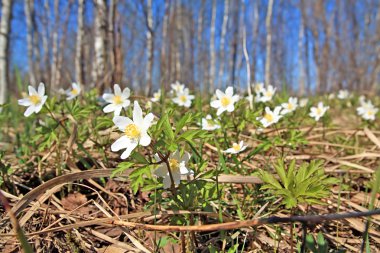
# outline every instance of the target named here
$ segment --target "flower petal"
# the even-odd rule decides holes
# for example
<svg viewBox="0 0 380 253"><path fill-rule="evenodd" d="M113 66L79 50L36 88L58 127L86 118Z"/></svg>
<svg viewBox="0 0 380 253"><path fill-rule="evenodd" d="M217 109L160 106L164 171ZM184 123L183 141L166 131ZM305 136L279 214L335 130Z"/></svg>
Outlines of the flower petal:
<svg viewBox="0 0 380 253"><path fill-rule="evenodd" d="M146 133L142 135L139 141L140 145L144 146L148 146L151 142L151 137Z"/></svg>
<svg viewBox="0 0 380 253"><path fill-rule="evenodd" d="M40 82L38 88L38 95L41 97L45 95L45 87L44 83Z"/></svg>

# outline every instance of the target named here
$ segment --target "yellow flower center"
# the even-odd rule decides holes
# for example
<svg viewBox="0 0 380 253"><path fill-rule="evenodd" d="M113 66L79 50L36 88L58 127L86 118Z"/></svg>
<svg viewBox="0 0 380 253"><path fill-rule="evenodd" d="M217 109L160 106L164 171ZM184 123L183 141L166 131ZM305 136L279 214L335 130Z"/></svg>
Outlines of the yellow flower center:
<svg viewBox="0 0 380 253"><path fill-rule="evenodd" d="M232 147L235 151L239 151L240 149L240 145L236 143L232 145L234 146Z"/></svg>
<svg viewBox="0 0 380 253"><path fill-rule="evenodd" d="M78 90L74 88L74 89L71 90L71 94L74 95L78 95Z"/></svg>
<svg viewBox="0 0 380 253"><path fill-rule="evenodd" d="M136 139L140 137L141 133L140 129L134 124L130 124L126 126L125 131L125 135L131 139Z"/></svg>
<svg viewBox="0 0 380 253"><path fill-rule="evenodd" d="M41 102L41 98L37 95L30 95L29 98L32 103L32 104L36 105Z"/></svg>
<svg viewBox="0 0 380 253"><path fill-rule="evenodd" d="M375 114L374 113L373 111L367 111L367 115L371 116Z"/></svg>
<svg viewBox="0 0 380 253"><path fill-rule="evenodd" d="M181 95L179 98L181 102L185 103L187 101L187 97L185 95Z"/></svg>
<svg viewBox="0 0 380 253"><path fill-rule="evenodd" d="M119 105L123 103L123 101L121 97L122 96L116 95L115 95L113 99L114 104Z"/></svg>
<svg viewBox="0 0 380 253"><path fill-rule="evenodd" d="M322 110L319 106L316 111L317 115L321 115L322 114Z"/></svg>
<svg viewBox="0 0 380 253"><path fill-rule="evenodd" d="M268 113L267 112L264 116L264 117L268 122L272 122L273 120L274 119L272 114Z"/></svg>
<svg viewBox="0 0 380 253"><path fill-rule="evenodd" d="M271 91L267 91L265 94L266 97L271 97L272 96L272 92Z"/></svg>
<svg viewBox="0 0 380 253"><path fill-rule="evenodd" d="M221 98L221 105L224 107L226 107L231 103L231 99L229 97L225 96Z"/></svg>
<svg viewBox="0 0 380 253"><path fill-rule="evenodd" d="M175 159L171 158L170 160L169 158L169 162L170 168L172 171L177 171L175 172L179 171L179 163L177 159Z"/></svg>
<svg viewBox="0 0 380 253"><path fill-rule="evenodd" d="M290 103L288 103L287 106L288 110L292 110L293 109L293 105Z"/></svg>

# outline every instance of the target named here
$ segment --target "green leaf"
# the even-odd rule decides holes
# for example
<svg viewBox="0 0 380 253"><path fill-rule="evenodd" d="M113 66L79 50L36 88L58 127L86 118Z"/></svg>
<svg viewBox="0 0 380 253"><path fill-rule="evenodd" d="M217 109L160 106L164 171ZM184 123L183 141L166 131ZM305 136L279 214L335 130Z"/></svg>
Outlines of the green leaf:
<svg viewBox="0 0 380 253"><path fill-rule="evenodd" d="M116 169L112 171L111 176L112 179L115 175L120 174L121 174L126 170L133 166L135 164L132 162L121 162L116 168Z"/></svg>
<svg viewBox="0 0 380 253"><path fill-rule="evenodd" d="M142 155L138 152L133 152L131 155L132 158L139 163L144 164L149 164L149 163L143 155Z"/></svg>

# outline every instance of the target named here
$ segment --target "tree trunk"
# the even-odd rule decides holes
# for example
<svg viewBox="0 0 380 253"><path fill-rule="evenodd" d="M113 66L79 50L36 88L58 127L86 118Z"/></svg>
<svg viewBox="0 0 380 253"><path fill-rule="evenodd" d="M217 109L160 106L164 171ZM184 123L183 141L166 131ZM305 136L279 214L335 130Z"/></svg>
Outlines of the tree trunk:
<svg viewBox="0 0 380 253"><path fill-rule="evenodd" d="M75 66L76 82L77 82L83 85L85 83L84 78L84 73L83 64L84 66L83 57L83 48L84 26L84 0L78 0L78 4L77 23L77 30L76 45L75 62Z"/></svg>
<svg viewBox="0 0 380 253"><path fill-rule="evenodd" d="M299 86L298 95L300 96L304 96L305 94L305 71L303 62L304 52L304 23L303 18L301 15L300 22L299 34L298 43L298 58L299 78Z"/></svg>
<svg viewBox="0 0 380 253"><path fill-rule="evenodd" d="M152 5L152 0L147 0L147 4L145 12L146 14L146 24L147 28L146 35L146 40L147 46L146 51L147 57L146 74L145 72L146 80L146 84L145 95L149 96L152 90L152 75L154 56L154 39L153 26Z"/></svg>
<svg viewBox="0 0 380 253"><path fill-rule="evenodd" d="M59 5L59 0L55 0L54 3L54 8L55 24L53 28L53 33L52 38L53 42L52 51L52 57L51 76L52 74L51 83L51 89L54 91L58 91L58 85L57 78L59 74L58 71L58 37L59 17L58 11Z"/></svg>
<svg viewBox="0 0 380 253"><path fill-rule="evenodd" d="M225 58L225 53L224 55L225 49L225 40L227 29L229 13L229 0L225 0L224 3L223 18L221 35L220 44L219 68L218 77L218 87L221 88L223 83L224 68Z"/></svg>
<svg viewBox="0 0 380 253"><path fill-rule="evenodd" d="M12 6L13 0L3 0L2 3L1 13L0 34L0 105L4 104L6 101L6 97L8 78L8 71L9 63L8 59L9 39L10 29L12 14ZM2 108L0 107L0 113Z"/></svg>
<svg viewBox="0 0 380 253"><path fill-rule="evenodd" d="M28 63L29 71L28 69L29 75L29 81L30 85L35 86L36 84L36 78L34 68L35 70L34 54L33 43L34 45L33 38L33 23L32 10L32 6L34 1L29 0L25 0L24 5L25 16L26 20L27 30L27 47Z"/></svg>
<svg viewBox="0 0 380 253"><path fill-rule="evenodd" d="M96 12L95 23L95 44L94 48L95 52L95 82L97 86L102 93L106 86L105 79L105 74L106 55L105 51L106 47L106 34L107 22L106 15L107 11L106 0L96 0L95 3Z"/></svg>
<svg viewBox="0 0 380 253"><path fill-rule="evenodd" d="M237 1L236 3L234 15L233 25L234 29L232 43L232 56L229 66L230 64L231 74L231 84L234 88L235 86L235 81L236 77L235 76L237 61L237 56L238 52L237 51L239 40L239 29L240 23L239 25L240 19L240 1Z"/></svg>
<svg viewBox="0 0 380 253"><path fill-rule="evenodd" d="M269 0L268 5L268 7L266 17L266 52L265 71L265 85L267 88L270 83L270 77L271 49L272 38L271 37L271 20L273 5L273 0Z"/></svg>
<svg viewBox="0 0 380 253"><path fill-rule="evenodd" d="M216 10L216 0L213 0L212 3L212 8L211 25L210 30L211 28L210 35L210 65L209 84L209 91L210 93L214 92L215 72L215 30Z"/></svg>

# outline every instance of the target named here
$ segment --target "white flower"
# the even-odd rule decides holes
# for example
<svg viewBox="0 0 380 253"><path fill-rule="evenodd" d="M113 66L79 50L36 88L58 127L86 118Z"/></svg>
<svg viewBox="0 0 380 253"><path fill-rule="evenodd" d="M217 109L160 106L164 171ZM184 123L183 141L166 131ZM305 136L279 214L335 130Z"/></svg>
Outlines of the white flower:
<svg viewBox="0 0 380 253"><path fill-rule="evenodd" d="M268 107L265 108L265 113L263 117L259 117L256 119L260 120L260 121L264 128L265 128L273 124L278 122L281 118L282 117L280 114L281 107L280 106L276 106L273 111Z"/></svg>
<svg viewBox="0 0 380 253"><path fill-rule="evenodd" d="M301 107L305 107L306 106L308 102L308 98L304 98L300 99L300 101L299 106Z"/></svg>
<svg viewBox="0 0 380 253"><path fill-rule="evenodd" d="M258 96L258 101L261 102L266 102L271 101L276 91L276 88L273 88L273 86L269 85L267 88L262 90L261 92L261 96Z"/></svg>
<svg viewBox="0 0 380 253"><path fill-rule="evenodd" d="M348 90L339 90L337 97L342 100L345 99L349 98L350 94L349 94Z"/></svg>
<svg viewBox="0 0 380 253"><path fill-rule="evenodd" d="M298 104L298 98L292 97L290 97L288 101L289 102L283 103L282 104L283 110L281 112L282 115L284 115L293 111L297 108Z"/></svg>
<svg viewBox="0 0 380 253"><path fill-rule="evenodd" d="M329 108L329 106L324 107L323 102L319 102L317 107L311 107L310 111L309 116L312 117L317 121L322 117Z"/></svg>
<svg viewBox="0 0 380 253"><path fill-rule="evenodd" d="M362 115L361 115L363 119L372 121L375 120L375 117L379 109L375 107L371 107L373 108L367 108Z"/></svg>
<svg viewBox="0 0 380 253"><path fill-rule="evenodd" d="M219 126L212 118L211 115L207 115L206 118L202 118L202 122L201 127L202 125L202 130L212 131L220 128L220 124Z"/></svg>
<svg viewBox="0 0 380 253"><path fill-rule="evenodd" d="M126 149L121 156L122 159L125 159L129 157L131 153L139 144L143 146L149 146L151 139L147 132L147 131L152 124L154 118L154 114L150 113L144 117L139 103L136 101L134 102L133 117L133 121L129 118L121 116L115 116L113 119L114 124L118 127L120 131L124 132L124 135L114 142L111 146L111 150L115 152L122 149Z"/></svg>
<svg viewBox="0 0 380 253"><path fill-rule="evenodd" d="M184 84L180 84L177 80L174 84L171 84L171 88L172 88L171 92L174 93L181 93L185 90L185 86Z"/></svg>
<svg viewBox="0 0 380 253"><path fill-rule="evenodd" d="M256 83L254 87L254 90L256 94L263 93L265 91L264 86L264 84L262 83Z"/></svg>
<svg viewBox="0 0 380 253"><path fill-rule="evenodd" d="M159 102L161 97L161 90L159 89L158 91L153 93L153 97L151 99L152 102Z"/></svg>
<svg viewBox="0 0 380 253"><path fill-rule="evenodd" d="M79 84L73 83L72 84L72 89L69 89L65 91L65 92L67 96L67 100L71 100L78 96L80 94L81 90L81 88Z"/></svg>
<svg viewBox="0 0 380 253"><path fill-rule="evenodd" d="M130 96L130 88L125 88L122 92L120 87L117 83L114 86L114 94L108 93L103 94L103 96L102 96L105 101L109 103L108 105L103 108L104 113L114 112L114 116L119 116L123 108L127 108L130 104L130 100L128 99Z"/></svg>
<svg viewBox="0 0 380 253"><path fill-rule="evenodd" d="M185 88L182 92L177 92L175 98L173 98L173 102L179 105L179 106L190 107L191 105L192 100L194 99L194 95L189 95L189 89Z"/></svg>
<svg viewBox="0 0 380 253"><path fill-rule="evenodd" d="M367 120L371 120L371 121L375 120L376 113L378 112L378 108L374 107L374 106L370 100L366 101L365 98L366 97L360 97L359 99L361 106L357 108L357 111L358 115L362 116L363 119Z"/></svg>
<svg viewBox="0 0 380 253"><path fill-rule="evenodd" d="M186 167L187 164L190 158L190 154L186 151L182 157L180 157L180 152L176 151L175 152L171 154L168 160L173 179L175 186L176 186L180 185L181 175L189 175L194 174L194 172ZM154 171L154 174L159 177L163 177L164 190L165 189L167 189L171 187L171 181L169 172L166 163L161 163L159 167ZM158 162L161 161L159 157L156 154L156 158Z"/></svg>
<svg viewBox="0 0 380 253"><path fill-rule="evenodd" d="M222 152L233 154L236 154L241 152L245 150L247 147L246 145L245 147L243 141L240 141L240 143L233 143L232 147Z"/></svg>
<svg viewBox="0 0 380 253"><path fill-rule="evenodd" d="M225 91L225 93L217 89L216 92L217 99L212 101L210 104L212 108L217 108L217 114L218 116L222 114L225 111L231 112L235 110L234 103L239 100L239 96L237 95L233 95L233 87L227 87Z"/></svg>
<svg viewBox="0 0 380 253"><path fill-rule="evenodd" d="M334 93L330 93L332 94L329 94L328 99L331 100L335 98L335 94Z"/></svg>
<svg viewBox="0 0 380 253"><path fill-rule="evenodd" d="M45 87L43 83L41 82L38 87L38 91L33 87L28 85L28 89L29 93L28 97L18 100L18 104L23 106L27 106L28 107L24 113L24 116L28 117L29 116L34 112L34 113L38 113L42 108L47 99L47 95L45 95Z"/></svg>

